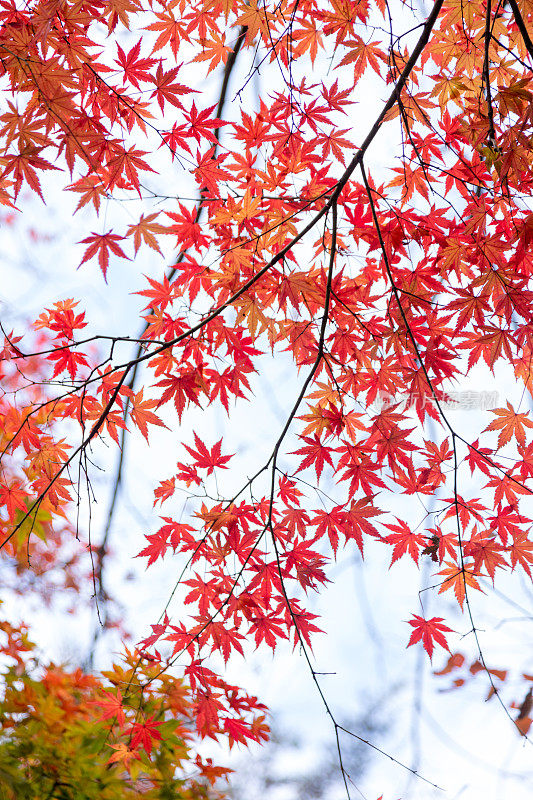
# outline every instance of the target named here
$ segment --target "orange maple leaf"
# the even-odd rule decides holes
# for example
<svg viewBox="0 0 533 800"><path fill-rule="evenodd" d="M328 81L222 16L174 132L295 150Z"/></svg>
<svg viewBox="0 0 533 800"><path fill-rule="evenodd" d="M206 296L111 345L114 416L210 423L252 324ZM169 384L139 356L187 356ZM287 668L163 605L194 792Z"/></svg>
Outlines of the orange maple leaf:
<svg viewBox="0 0 533 800"><path fill-rule="evenodd" d="M116 751L108 760L108 764L122 762L127 769L129 762L133 759L140 759L140 754L137 752L129 749L126 744L120 743L116 745L110 745L110 747Z"/></svg>
<svg viewBox="0 0 533 800"><path fill-rule="evenodd" d="M446 568L436 574L444 576L444 579L439 589L439 594L453 587L455 595L462 610L466 594L466 588L469 587L483 592L477 581L472 573L472 565L466 566L463 569L453 562L445 561Z"/></svg>
<svg viewBox="0 0 533 800"><path fill-rule="evenodd" d="M494 409L490 412L496 414L499 418L492 421L484 430L500 430L498 438L498 446L501 447L509 442L513 436L517 439L518 443L525 447L525 427L533 428L533 421L530 420L527 413L519 413L515 412L513 405L507 400L507 409L503 408Z"/></svg>
<svg viewBox="0 0 533 800"><path fill-rule="evenodd" d="M126 233L126 237L133 235L134 239L134 250L136 255L142 243L146 244L151 248L162 254L155 235L156 234L166 233L166 229L160 224L153 221L159 216L159 212L155 212L145 217L143 213L137 224L130 225Z"/></svg>
<svg viewBox="0 0 533 800"><path fill-rule="evenodd" d="M151 409L158 405L158 400L143 399L143 390L141 387L140 391L133 395L131 402L132 405L131 416L134 423L139 429L147 442L148 440L148 424L153 425L169 429L156 414Z"/></svg>

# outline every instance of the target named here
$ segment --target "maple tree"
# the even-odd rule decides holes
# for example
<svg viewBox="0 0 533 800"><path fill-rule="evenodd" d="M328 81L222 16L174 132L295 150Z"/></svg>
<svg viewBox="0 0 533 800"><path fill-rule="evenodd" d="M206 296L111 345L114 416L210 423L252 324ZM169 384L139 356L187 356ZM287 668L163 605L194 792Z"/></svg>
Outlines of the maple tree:
<svg viewBox="0 0 533 800"><path fill-rule="evenodd" d="M114 664L113 669L105 673L105 683L80 669L72 670L53 664L42 664L35 656L35 646L29 639L26 626L15 626L3 621L0 625L2 640L0 653L9 663L2 675L3 691L0 712L2 722L0 783L5 800L48 797L75 798L100 796L108 799L131 797L157 798L175 796L195 800L222 797L212 787L217 779L230 771L192 753L191 719L194 714L186 686L165 676L156 677L151 692L143 697L144 720L138 721L138 701L124 702L119 687L129 681L133 690L131 698L138 692L137 679L154 676L154 665L143 665L140 671L137 656L128 652L124 665Z"/></svg>
<svg viewBox="0 0 533 800"><path fill-rule="evenodd" d="M242 744L268 736L263 702L227 681L218 661L286 640L301 650L333 726L347 790L339 735L346 732L330 708L312 659L312 643L321 626L306 597L326 585L338 551L378 543L391 547L391 566L403 558L435 566L433 594L454 598L474 639L482 668L489 677L469 597L510 572L530 578L533 555L530 511L533 421L526 401L532 390L533 314L530 189L532 183L533 7L527 0L436 1L424 19L405 2L396 16L384 0L264 0L148 0L1 0L0 59L6 103L0 118L0 201L18 211L28 189L44 202L62 201L85 216L77 266L107 281L121 262L142 278L139 330L94 333L80 299L62 297L43 310L29 331L4 329L0 423L2 441L0 481L2 550L27 582L45 573L39 589L49 596L89 576L101 606L107 603L104 574L110 524L99 547L71 541L85 527L74 511L84 482L90 497L90 452L102 442L114 443L118 462L111 512L113 517L128 439L137 430L148 442L157 428L182 445L174 474L158 476L152 490L163 520L138 555L149 567L173 553L182 559L178 588L187 614L162 614L128 663L133 677L106 691L115 718L136 706L128 743L106 758L126 769L164 739L148 700L159 682L185 680L191 697L179 709L160 700L163 718L191 711L198 736ZM245 479L228 436L212 442L201 424L191 431L184 421L217 408L237 424L246 406L253 408L255 383L267 355L291 359L298 376L285 419L273 436L270 453ZM491 405L490 420L463 431L452 421L456 382L482 375L511 376L521 386L519 395ZM442 610L430 617L414 589L409 644L444 653L455 633ZM397 498L432 498L435 507L405 519L391 514L389 504ZM371 160L384 136L395 151L384 168ZM374 110L360 114L369 81L379 88ZM250 84L256 77L260 92L252 98ZM64 193L57 190L58 172L63 172Z"/></svg>

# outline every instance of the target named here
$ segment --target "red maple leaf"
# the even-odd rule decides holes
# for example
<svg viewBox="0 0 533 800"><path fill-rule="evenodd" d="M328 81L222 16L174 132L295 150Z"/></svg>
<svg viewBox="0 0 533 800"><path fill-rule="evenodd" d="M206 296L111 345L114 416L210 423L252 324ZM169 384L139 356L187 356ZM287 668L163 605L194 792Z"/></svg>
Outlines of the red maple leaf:
<svg viewBox="0 0 533 800"><path fill-rule="evenodd" d="M153 70L150 75L150 80L156 85L156 89L152 93L151 98L156 97L158 104L163 112L166 101L177 108L182 109L183 105L177 97L197 91L185 85L175 82L175 78L179 71L179 67L175 67L165 72L160 61L154 76Z"/></svg>
<svg viewBox="0 0 533 800"><path fill-rule="evenodd" d="M394 533L382 538L386 543L394 545L391 563L391 565L408 552L414 562L418 564L420 548L426 541L426 536L422 533L415 533L410 528L403 520L397 519L398 525L387 524L386 527Z"/></svg>
<svg viewBox="0 0 533 800"><path fill-rule="evenodd" d="M129 81L139 90L139 81L152 81L151 69L158 60L151 58L139 58L142 39L140 39L126 55L120 44L117 43L118 59L114 62L122 68L125 81Z"/></svg>
<svg viewBox="0 0 533 800"><path fill-rule="evenodd" d="M300 437L307 445L293 452L296 454L305 455L298 468L300 470L304 469L314 464L317 477L319 479L323 470L325 460L333 468L333 462L331 458L331 450L321 442L320 438L315 434L313 438L305 436Z"/></svg>
<svg viewBox="0 0 533 800"><path fill-rule="evenodd" d="M103 710L101 715L102 719L116 719L120 726L123 726L125 722L125 715L123 705L121 690L117 687L112 694L112 692L106 692L105 696L92 702L91 704L99 707Z"/></svg>
<svg viewBox="0 0 533 800"><path fill-rule="evenodd" d="M412 645L421 640L425 649L432 660L434 647L434 643L438 644L449 652L449 648L444 634L453 630L444 624L443 618L436 617L426 620L422 617L414 614L409 623L414 629L412 633L407 647Z"/></svg>
<svg viewBox="0 0 533 800"><path fill-rule="evenodd" d="M227 468L226 464L232 457L232 455L221 456L221 452L222 438L209 450L194 432L195 444L197 449L195 450L187 445L184 445L185 449L189 452L194 459L196 467L200 469L207 469L207 475L211 475L215 468ZM186 465L179 463L177 467L186 468Z"/></svg>
<svg viewBox="0 0 533 800"><path fill-rule="evenodd" d="M62 346L47 356L48 359L56 362L54 366L53 377L57 376L66 370L69 374L72 380L74 379L79 367L88 365L87 358L80 351L72 350L66 346Z"/></svg>
<svg viewBox="0 0 533 800"><path fill-rule="evenodd" d="M141 744L147 754L151 754L154 740L162 740L162 735L156 728L164 723L161 721L156 721L153 714L141 723L135 723L130 727L129 732L131 739L130 746L132 750L138 749Z"/></svg>
<svg viewBox="0 0 533 800"><path fill-rule="evenodd" d="M109 264L109 254L110 252L119 257L129 260L118 243L125 238L114 233L110 230L103 234L99 234L94 232L88 237L82 240L81 243L89 244L80 263L80 266L92 258L98 255L98 262L106 280L107 271Z"/></svg>

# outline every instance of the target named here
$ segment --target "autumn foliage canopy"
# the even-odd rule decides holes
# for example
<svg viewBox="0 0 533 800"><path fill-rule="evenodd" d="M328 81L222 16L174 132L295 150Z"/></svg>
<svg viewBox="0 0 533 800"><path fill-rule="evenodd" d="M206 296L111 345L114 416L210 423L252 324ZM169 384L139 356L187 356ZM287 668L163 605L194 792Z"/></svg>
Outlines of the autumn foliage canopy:
<svg viewBox="0 0 533 800"><path fill-rule="evenodd" d="M0 526L6 588L50 598L94 581L94 596L104 606L103 571L107 543L91 547L79 498L90 493L92 452L106 442L106 458L121 459L129 438L162 429L178 455L174 473L154 476L153 497L161 522L148 533L139 559L147 566L172 557L178 567L182 612L164 612L141 642L101 678L51 665L32 674L25 630L3 622L5 672L2 728L19 749L5 767L15 798L37 762L44 765L40 798L84 777L53 774L59 762L35 751L36 730L51 713L58 731L67 724L84 768L109 777L108 798L139 790L157 798L173 780L187 781L185 797L207 796L222 770L192 752L190 740L209 738L243 744L269 736L263 701L225 679L223 665L234 657L287 640L303 654L318 687L311 646L322 626L306 601L331 580L330 568L344 548L363 554L371 541L389 548L392 570L399 559L432 565L434 606L451 596L464 615L463 626L478 641L469 599L505 572L532 578L533 378L533 207L533 4L528 0L437 0L424 16L408 3L362 0L1 0L0 61L3 101L0 119L0 198L7 223L35 195L49 205L60 201L82 228L77 266L103 285L122 261L141 282L142 315L120 336L93 327L81 299L61 296L26 326L3 325L0 408ZM203 426L186 422L216 410L235 423L254 409L256 380L264 366L291 361L295 380L283 389L286 415L250 476L241 471L230 437L209 439ZM408 644L451 659L448 671L459 667L457 628L443 609L427 616L414 582L411 620L397 622ZM454 423L462 389L491 374L507 386L485 416L472 414L468 430ZM58 702L44 709L43 680ZM526 710L518 726L525 735L530 721ZM498 681L480 653L480 669ZM29 719L23 730L14 723L20 713ZM53 725L45 745L53 750Z"/></svg>

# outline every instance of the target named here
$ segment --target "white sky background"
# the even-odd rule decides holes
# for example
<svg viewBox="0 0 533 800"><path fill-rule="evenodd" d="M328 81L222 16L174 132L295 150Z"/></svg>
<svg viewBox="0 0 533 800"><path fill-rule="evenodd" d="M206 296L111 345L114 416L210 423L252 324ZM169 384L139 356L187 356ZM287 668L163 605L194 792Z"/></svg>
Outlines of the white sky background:
<svg viewBox="0 0 533 800"><path fill-rule="evenodd" d="M370 541L362 565L355 547L347 549L329 575L333 582L308 606L322 617L318 624L328 633L313 640L317 670L337 673L320 680L338 720L357 716L372 702L377 703L388 732L374 743L446 790L439 793L368 748L369 769L356 784L369 800L384 794L384 800L424 800L436 797L467 800L530 800L533 786L533 751L517 734L495 698L485 703L489 683L480 672L467 687L446 693L454 676L432 677L430 661L420 648L405 649L411 629L404 621L419 611L418 590L439 580L420 573L406 557L389 571L390 548ZM133 262L111 258L107 286L95 261L76 269L85 246L75 244L94 230L103 231L113 227L118 233L139 217L140 203L109 203L105 217L98 222L85 210L72 217L78 195L59 193L65 175L47 175L46 208L36 198L22 197L15 226L3 225L0 232L3 305L0 309L2 320L18 332L48 304L69 297L80 299L92 333L137 335L142 299L132 293L146 287L143 273L160 280L164 266L172 263L172 237L167 237L166 260L144 248ZM158 516L151 510L154 486L175 472L175 464L187 454L178 442L192 443L194 429L209 446L222 436L224 452L235 453L241 476L250 474L266 460L302 381L288 358L263 356L265 373L252 379L255 396L253 404L240 403L237 426L219 413L191 411L172 432L152 429L149 448L139 435L131 438L127 463L127 474L110 542L115 555L106 580L126 606L127 618L135 635L144 636L161 611L182 563L170 555L144 572L144 560L130 560L145 545L143 536L158 529ZM277 721L311 743L302 753L302 763L327 741L333 741L333 731L302 657L281 644L274 659L266 649L246 660L235 658L229 668L229 675L268 703ZM503 697L521 699L512 693L531 652L533 593L517 576L509 575L496 582L500 594L492 593L490 581L484 583L486 595L470 592L474 617L488 666L516 668ZM83 659L92 632L94 613L82 612L81 619L57 619L32 611L39 641L54 658ZM460 617L452 594L436 595L436 590L423 594L426 613L442 617L459 633L449 635L450 648L477 657L472 636L460 638L470 627L467 617ZM359 105L353 107L353 141L360 143L390 89L367 82ZM499 391L501 406L504 398L516 403L522 395L510 374L500 376L496 384L488 371L480 368L461 389ZM112 462L100 447L99 458L109 471L92 475L99 502L93 509L93 535L97 543L108 504L108 483L113 473ZM389 166L399 125L393 121L373 144L366 164L376 179L382 167ZM475 410L449 412L457 431L472 440L486 425L490 415ZM406 518L418 518L417 499L388 497L381 505ZM176 166L171 178L179 194L196 194L193 182ZM268 83L266 69L248 85L249 101ZM216 101L219 80L216 73L199 87ZM241 74L233 76L225 116L233 116L231 100L242 82ZM98 663L103 666L118 643L106 637ZM30 227L50 236L50 241L33 242L28 235ZM248 762L261 758L261 748L253 748L242 757ZM434 668L443 667L445 656L434 655ZM161 515L173 515L172 501L163 506ZM133 584L123 580L132 569L138 577ZM143 204L143 211L150 214L158 205ZM155 176L146 175L145 185L155 186ZM344 791L339 786L333 800L341 800ZM296 449L288 437L284 452ZM226 751L217 756L222 763L228 760ZM465 465L460 476L465 481L469 471Z"/></svg>

